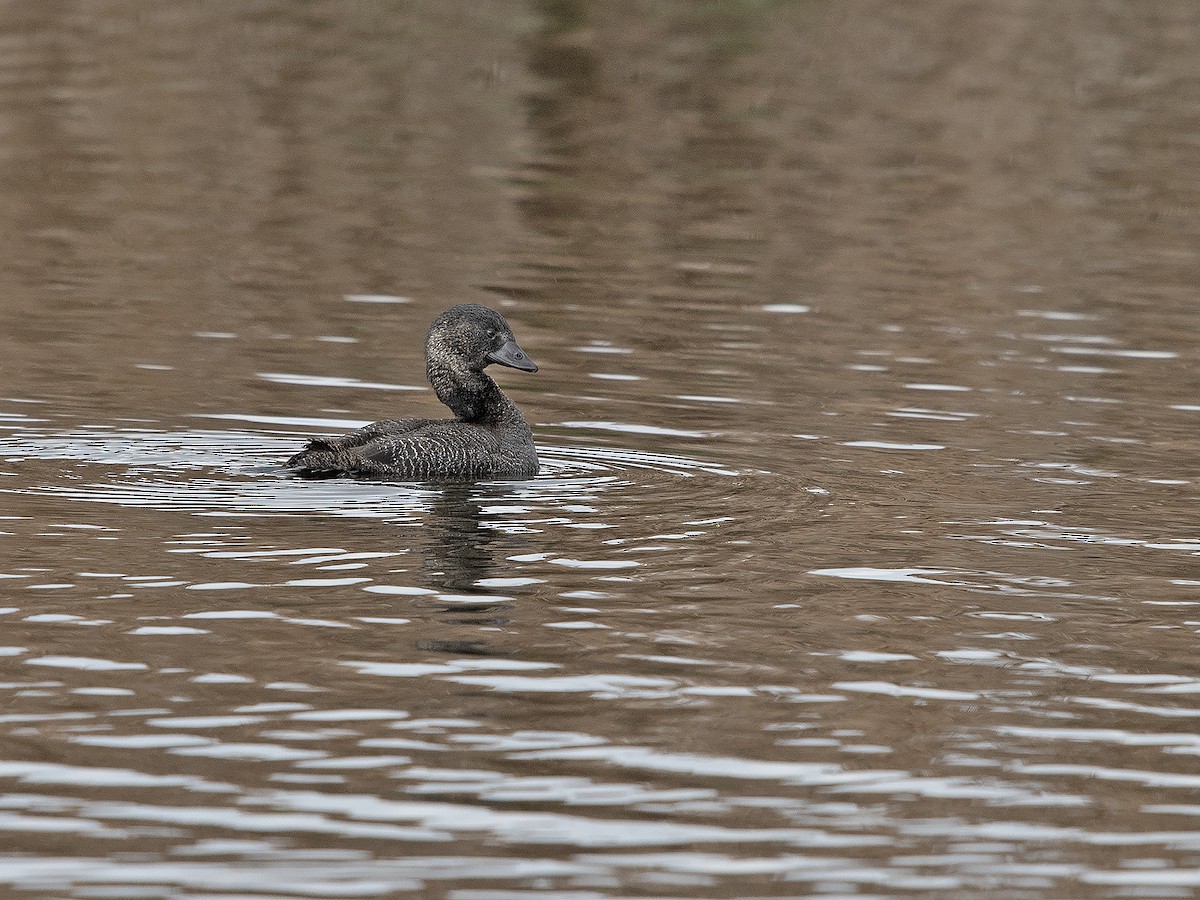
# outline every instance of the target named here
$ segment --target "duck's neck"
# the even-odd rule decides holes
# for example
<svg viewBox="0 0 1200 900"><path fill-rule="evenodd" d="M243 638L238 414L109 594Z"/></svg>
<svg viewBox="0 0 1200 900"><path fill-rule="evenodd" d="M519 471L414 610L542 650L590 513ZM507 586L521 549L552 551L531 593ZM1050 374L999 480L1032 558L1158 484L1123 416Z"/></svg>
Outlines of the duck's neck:
<svg viewBox="0 0 1200 900"><path fill-rule="evenodd" d="M439 362L430 361L427 366L428 377L440 401L448 407L460 421L475 423L485 423L503 419L510 410L515 410L515 406L501 391L495 382L484 372L462 367L458 367Z"/></svg>

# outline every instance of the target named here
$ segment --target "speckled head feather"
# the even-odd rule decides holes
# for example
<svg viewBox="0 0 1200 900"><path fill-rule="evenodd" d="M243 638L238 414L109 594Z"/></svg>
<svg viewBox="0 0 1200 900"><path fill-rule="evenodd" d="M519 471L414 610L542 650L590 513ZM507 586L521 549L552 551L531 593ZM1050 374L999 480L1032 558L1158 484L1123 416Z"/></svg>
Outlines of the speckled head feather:
<svg viewBox="0 0 1200 900"><path fill-rule="evenodd" d="M473 304L461 304L450 308L437 317L430 327L426 340L427 375L440 400L452 410L459 419L468 422L480 421L504 406L494 399L503 396L490 377L482 372L488 365L495 363L534 372L538 368L517 344L509 325L499 313L485 306Z"/></svg>
<svg viewBox="0 0 1200 900"><path fill-rule="evenodd" d="M429 328L426 339L427 362L466 367L479 372L493 362L500 362L491 355L509 341L516 342L511 328L502 316L491 308L476 304L460 304L446 310L435 319Z"/></svg>

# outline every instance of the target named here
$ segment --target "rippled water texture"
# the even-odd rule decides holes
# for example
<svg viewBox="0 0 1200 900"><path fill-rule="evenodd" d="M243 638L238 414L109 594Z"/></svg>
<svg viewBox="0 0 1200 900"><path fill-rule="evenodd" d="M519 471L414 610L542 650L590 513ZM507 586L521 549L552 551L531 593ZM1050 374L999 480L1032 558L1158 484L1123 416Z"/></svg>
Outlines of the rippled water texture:
<svg viewBox="0 0 1200 900"><path fill-rule="evenodd" d="M450 1L8 2L0 11L0 895L43 898L618 897L1193 897L1200 888L1200 509L1197 505L1200 6L1191 0L1134 3ZM500 307L542 371L496 373L532 422L544 466L533 481L446 485L293 479L277 467L307 439L389 416L439 414L425 382L420 341L435 314L462 300Z"/></svg>

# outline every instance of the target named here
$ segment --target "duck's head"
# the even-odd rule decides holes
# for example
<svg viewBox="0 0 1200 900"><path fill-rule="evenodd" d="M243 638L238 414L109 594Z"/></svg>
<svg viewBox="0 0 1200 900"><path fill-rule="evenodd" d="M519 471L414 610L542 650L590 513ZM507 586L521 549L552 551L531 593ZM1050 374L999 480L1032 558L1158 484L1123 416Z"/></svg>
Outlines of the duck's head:
<svg viewBox="0 0 1200 900"><path fill-rule="evenodd" d="M426 341L426 350L429 363L442 362L453 368L465 367L480 372L489 364L494 363L528 372L538 372L538 367L518 345L510 327L503 317L491 308L475 304L461 304L450 308L437 317L430 327Z"/></svg>

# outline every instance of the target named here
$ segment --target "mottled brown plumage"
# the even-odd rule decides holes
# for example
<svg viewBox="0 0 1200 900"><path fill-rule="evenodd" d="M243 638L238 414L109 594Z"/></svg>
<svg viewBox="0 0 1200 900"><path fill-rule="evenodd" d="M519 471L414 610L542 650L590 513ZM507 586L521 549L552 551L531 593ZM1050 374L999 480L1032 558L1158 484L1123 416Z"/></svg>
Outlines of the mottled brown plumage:
<svg viewBox="0 0 1200 900"><path fill-rule="evenodd" d="M380 421L340 437L314 439L284 465L304 475L347 475L408 480L532 478L537 473L538 463L531 430L519 410L483 370L491 362L535 373L538 368L517 344L506 321L495 310L479 305L461 304L444 311L432 324L426 338L427 375L438 397L456 415L452 420L408 419Z"/></svg>

